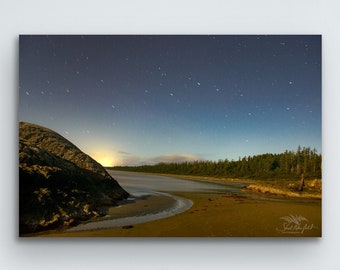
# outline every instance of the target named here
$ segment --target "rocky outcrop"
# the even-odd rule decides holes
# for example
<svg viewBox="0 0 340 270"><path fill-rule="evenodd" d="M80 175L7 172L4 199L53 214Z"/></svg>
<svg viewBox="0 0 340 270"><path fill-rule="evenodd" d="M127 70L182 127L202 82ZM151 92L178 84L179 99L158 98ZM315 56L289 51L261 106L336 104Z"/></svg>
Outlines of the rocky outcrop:
<svg viewBox="0 0 340 270"><path fill-rule="evenodd" d="M19 230L20 234L65 226L72 226L83 220L105 214L100 211L101 206L112 205L118 201L127 197L128 193L112 178L102 166L63 137L52 130L31 123L19 123Z"/></svg>

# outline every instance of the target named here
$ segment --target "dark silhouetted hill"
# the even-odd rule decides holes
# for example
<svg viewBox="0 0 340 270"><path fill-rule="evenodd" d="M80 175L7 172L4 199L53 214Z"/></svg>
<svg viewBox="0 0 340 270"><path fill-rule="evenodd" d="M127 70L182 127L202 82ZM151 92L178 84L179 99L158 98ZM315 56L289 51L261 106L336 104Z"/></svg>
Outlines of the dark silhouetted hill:
<svg viewBox="0 0 340 270"><path fill-rule="evenodd" d="M19 127L19 233L21 234L49 229L75 225L80 221L106 214L98 210L105 206L113 205L118 201L124 199L129 195L107 172L102 166L63 137L50 129L33 124L21 122Z"/></svg>

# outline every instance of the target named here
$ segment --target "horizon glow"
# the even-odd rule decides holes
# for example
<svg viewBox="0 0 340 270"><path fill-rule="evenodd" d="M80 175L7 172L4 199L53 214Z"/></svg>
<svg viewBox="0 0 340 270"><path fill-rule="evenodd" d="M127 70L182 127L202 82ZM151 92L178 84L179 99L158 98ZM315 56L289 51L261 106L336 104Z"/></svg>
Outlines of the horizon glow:
<svg viewBox="0 0 340 270"><path fill-rule="evenodd" d="M265 153L280 153L286 150L296 150L299 145L314 148L321 154L321 35L245 35L159 36L155 35L141 36L65 36L20 36L19 79L19 120L39 124L54 130L69 140L104 166L154 164L158 162L231 159Z"/></svg>

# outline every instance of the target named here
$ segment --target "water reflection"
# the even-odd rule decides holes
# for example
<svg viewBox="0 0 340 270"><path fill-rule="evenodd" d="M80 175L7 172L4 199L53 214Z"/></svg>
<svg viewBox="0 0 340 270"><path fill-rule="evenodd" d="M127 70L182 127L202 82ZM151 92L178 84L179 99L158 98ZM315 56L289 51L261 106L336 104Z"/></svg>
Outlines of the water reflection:
<svg viewBox="0 0 340 270"><path fill-rule="evenodd" d="M221 192L230 192L239 194L243 185L239 183L222 184L210 182L209 181L205 182L184 179L180 179L169 176L162 176L150 174L129 172L113 171L109 171L110 175L119 182L119 183L124 189L133 194L153 191L168 192L174 191L175 192L208 192L212 191Z"/></svg>
<svg viewBox="0 0 340 270"><path fill-rule="evenodd" d="M90 222L85 224L81 224L68 230L73 231L99 229L121 227L127 226L130 228L132 225L172 216L188 210L193 204L191 200L170 194L170 192L214 192L239 194L243 185L239 183L223 184L208 182L193 181L171 177L148 174L116 171L109 171L110 175L131 195L128 199L119 206L120 215L117 216L117 211L114 217L109 215L103 220ZM150 210L138 209L137 201L146 200L150 206ZM155 201L147 200L148 197L153 198L156 196L160 196L168 199L166 204L161 204L159 199ZM128 205L135 202L136 204L138 213L144 214L136 214L136 208L130 209Z"/></svg>

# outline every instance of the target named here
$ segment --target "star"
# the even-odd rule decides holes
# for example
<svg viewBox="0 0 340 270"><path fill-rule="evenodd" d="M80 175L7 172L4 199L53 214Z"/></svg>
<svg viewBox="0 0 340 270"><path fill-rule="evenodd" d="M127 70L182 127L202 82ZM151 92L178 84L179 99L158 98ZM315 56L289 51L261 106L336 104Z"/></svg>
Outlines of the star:
<svg viewBox="0 0 340 270"><path fill-rule="evenodd" d="M80 36L70 37L50 36L51 42L40 42L40 37L36 42L31 44L31 37L21 44L24 54L20 56L20 69L25 71L20 78L20 107L20 120L30 120L48 125L50 115L55 116L55 123L50 124L63 133L66 129L80 147L94 147L84 140L87 129L109 138L108 142L114 144L122 143L127 148L127 140L131 141L131 148L141 152L137 155L156 155L173 151L192 151L213 152L212 159L226 157L221 148L234 147L233 142L248 145L249 151L262 151L262 142L266 151L268 144L267 139L271 136L278 136L286 141L279 144L273 144L273 151L279 151L280 147L295 150L289 145L310 142L300 138L318 138L320 131L320 74L320 38L309 36L212 36L210 41L204 37L194 37L176 36L171 37L153 36L152 43L147 36L118 36L107 37L97 36L81 41ZM176 135L178 149L162 148L167 132L162 132L158 127L165 124L174 129L170 134ZM201 139L212 138L207 145L195 138L201 128L207 136ZM149 137L159 138L147 152L142 152ZM296 132L297 136L286 135L287 126L297 126ZM112 140L112 133L107 127L122 127ZM273 118L282 127L279 133L273 127ZM306 120L306 128L298 128L301 120ZM143 128L146 130L144 138L137 131ZM78 137L75 130L80 129L85 133ZM40 48L40 57L35 55L36 48ZM102 143L106 139L98 137L98 143ZM249 138L242 136L242 134L253 134ZM238 48L241 52L241 56L236 52ZM151 126L150 119L156 122ZM100 119L100 121L89 121L93 119ZM82 129L80 124L87 124ZM228 130L228 141L225 135ZM311 105L307 108L303 108L307 104ZM76 117L84 117L84 121ZM194 138L188 142L187 138Z"/></svg>

